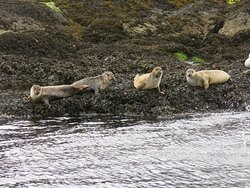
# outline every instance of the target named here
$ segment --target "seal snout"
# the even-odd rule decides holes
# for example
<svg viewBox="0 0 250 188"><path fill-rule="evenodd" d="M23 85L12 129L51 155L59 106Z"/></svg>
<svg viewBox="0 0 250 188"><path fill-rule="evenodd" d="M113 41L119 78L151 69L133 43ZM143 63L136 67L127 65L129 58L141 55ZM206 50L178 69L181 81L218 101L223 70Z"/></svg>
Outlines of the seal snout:
<svg viewBox="0 0 250 188"><path fill-rule="evenodd" d="M109 71L108 71L103 74L110 80L115 80L116 81L117 80L114 75L113 72Z"/></svg>
<svg viewBox="0 0 250 188"><path fill-rule="evenodd" d="M41 87L38 85L33 85L30 90L30 97L29 95L28 99L36 100L38 97L39 99L39 97L41 93Z"/></svg>
<svg viewBox="0 0 250 188"><path fill-rule="evenodd" d="M163 72L161 67L155 67L153 71L153 73L154 77L158 77L157 78L162 76L162 74Z"/></svg>
<svg viewBox="0 0 250 188"><path fill-rule="evenodd" d="M31 89L32 93L32 94L37 95L39 95L41 91L41 87L38 85L33 85Z"/></svg>
<svg viewBox="0 0 250 188"><path fill-rule="evenodd" d="M192 77L194 75L195 71L194 69L188 69L186 72L186 76L188 77Z"/></svg>
<svg viewBox="0 0 250 188"><path fill-rule="evenodd" d="M155 75L156 78L157 76L157 78L161 76L162 73L161 72L157 72Z"/></svg>

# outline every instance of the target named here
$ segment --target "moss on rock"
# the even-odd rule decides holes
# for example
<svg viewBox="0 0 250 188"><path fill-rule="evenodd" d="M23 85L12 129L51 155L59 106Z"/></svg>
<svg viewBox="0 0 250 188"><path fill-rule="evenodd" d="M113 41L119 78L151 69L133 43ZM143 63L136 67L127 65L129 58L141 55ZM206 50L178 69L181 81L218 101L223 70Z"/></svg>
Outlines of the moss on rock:
<svg viewBox="0 0 250 188"><path fill-rule="evenodd" d="M175 53L176 56L180 62L183 62L188 60L188 56L182 52L179 52Z"/></svg>
<svg viewBox="0 0 250 188"><path fill-rule="evenodd" d="M56 12L61 13L62 13L62 12L59 7L57 7L53 1L49 2L44 2L44 4L48 6L50 8Z"/></svg>

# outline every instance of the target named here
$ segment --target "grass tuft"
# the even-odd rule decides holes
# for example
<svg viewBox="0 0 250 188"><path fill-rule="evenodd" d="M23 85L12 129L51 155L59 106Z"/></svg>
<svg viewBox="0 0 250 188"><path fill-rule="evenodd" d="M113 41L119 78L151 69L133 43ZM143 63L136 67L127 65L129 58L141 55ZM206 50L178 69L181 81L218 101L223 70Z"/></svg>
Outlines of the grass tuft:
<svg viewBox="0 0 250 188"><path fill-rule="evenodd" d="M188 56L182 52L179 52L175 53L176 56L180 62L183 62L188 60Z"/></svg>
<svg viewBox="0 0 250 188"><path fill-rule="evenodd" d="M59 7L56 6L54 2L44 2L44 4L48 6L50 8L56 12L61 13L62 13L62 12Z"/></svg>
<svg viewBox="0 0 250 188"><path fill-rule="evenodd" d="M241 0L227 0L227 3L231 5L236 3L240 1Z"/></svg>
<svg viewBox="0 0 250 188"><path fill-rule="evenodd" d="M194 56L193 58L192 56L192 61L195 63L204 63L206 61L204 60L203 59L196 56Z"/></svg>

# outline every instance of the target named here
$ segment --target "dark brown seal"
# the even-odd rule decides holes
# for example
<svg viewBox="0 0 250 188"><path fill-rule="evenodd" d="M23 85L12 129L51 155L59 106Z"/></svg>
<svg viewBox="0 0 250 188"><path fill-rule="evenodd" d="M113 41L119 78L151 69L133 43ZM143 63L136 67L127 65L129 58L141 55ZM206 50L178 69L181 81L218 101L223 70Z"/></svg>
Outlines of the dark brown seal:
<svg viewBox="0 0 250 188"><path fill-rule="evenodd" d="M51 101L64 98L70 97L76 94L84 89L88 87L88 85L85 85L83 84L78 86L67 85L49 86L45 86L33 85L30 90L30 95L29 97L33 102L40 103L38 102L47 104L49 108L51 107L50 102Z"/></svg>
<svg viewBox="0 0 250 188"><path fill-rule="evenodd" d="M115 76L114 75L111 71L107 71L102 74L94 77L88 77L75 82L72 84L70 85L74 86L83 85L88 85L87 91L88 90L94 90L95 94L99 94L99 90L103 90L107 88L112 82L112 80L116 80Z"/></svg>

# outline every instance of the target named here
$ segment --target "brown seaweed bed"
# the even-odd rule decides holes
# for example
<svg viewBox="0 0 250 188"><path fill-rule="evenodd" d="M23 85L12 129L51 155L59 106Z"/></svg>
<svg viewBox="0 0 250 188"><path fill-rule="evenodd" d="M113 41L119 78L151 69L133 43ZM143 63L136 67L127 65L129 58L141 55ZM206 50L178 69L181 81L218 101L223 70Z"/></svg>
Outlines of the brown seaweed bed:
<svg viewBox="0 0 250 188"><path fill-rule="evenodd" d="M55 0L56 5L61 9L63 13L57 13L45 5L37 1L8 0L0 3L0 103L0 114L19 116L62 116L66 115L75 116L88 113L144 115L168 115L182 113L245 110L250 98L249 76L244 73L244 61L250 52L250 16L249 12L250 6L247 0L243 0L234 5L229 5L225 2L213 0L205 1L191 1L178 5L171 1L95 1L81 0L72 2L64 0ZM45 105L33 104L27 100L30 88L33 84L46 85L69 84L79 79L100 74L106 70L113 71L117 79L108 89L97 96L89 92L69 98L53 102L51 109L47 109ZM185 78L185 71L191 67L197 70L206 69L221 69L226 71L231 75L232 80L222 85L211 85L207 91L202 88L195 88L188 85ZM161 66L164 72L161 87L166 94L165 96L159 95L156 90L137 92L132 83L135 74L151 71L154 66ZM200 57L206 61L203 63L189 64L178 60L175 55L176 51L184 53L189 57Z"/></svg>

